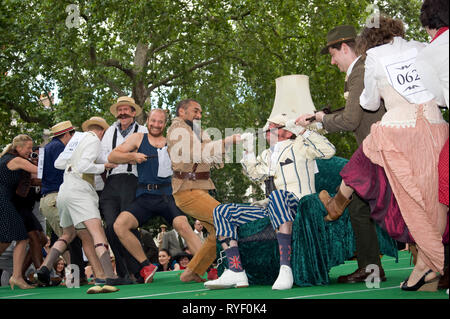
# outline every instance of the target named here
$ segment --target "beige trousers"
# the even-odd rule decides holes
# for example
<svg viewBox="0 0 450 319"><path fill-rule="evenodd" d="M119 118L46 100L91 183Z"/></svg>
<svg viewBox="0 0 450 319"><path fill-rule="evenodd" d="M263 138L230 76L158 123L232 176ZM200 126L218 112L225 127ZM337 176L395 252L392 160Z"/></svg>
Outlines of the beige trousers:
<svg viewBox="0 0 450 319"><path fill-rule="evenodd" d="M209 234L199 250L187 266L191 270L200 276L203 275L216 258L216 234L213 219L213 211L220 203L208 194L206 190L193 189L193 190L180 191L173 195L177 206L185 213L190 216L201 221L202 225L205 227Z"/></svg>
<svg viewBox="0 0 450 319"><path fill-rule="evenodd" d="M46 196L41 198L40 203L40 210L42 214L46 219L49 225L53 230L55 234L59 237L62 235L62 229L60 226L60 220L57 207L56 206L56 200L58 193L51 193L46 195Z"/></svg>

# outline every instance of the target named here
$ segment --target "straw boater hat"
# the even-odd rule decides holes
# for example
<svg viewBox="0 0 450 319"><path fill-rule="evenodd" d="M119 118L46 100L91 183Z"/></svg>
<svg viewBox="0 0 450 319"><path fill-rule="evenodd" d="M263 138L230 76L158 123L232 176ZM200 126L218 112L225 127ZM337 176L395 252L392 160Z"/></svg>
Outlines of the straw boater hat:
<svg viewBox="0 0 450 319"><path fill-rule="evenodd" d="M75 129L72 124L71 121L64 121L54 125L51 129L51 136L52 138L63 134L70 131L75 130Z"/></svg>
<svg viewBox="0 0 450 319"><path fill-rule="evenodd" d="M104 128L104 130L108 129L109 127L108 123L104 119L100 117L94 116L82 123L82 129L85 133L87 131L89 126L94 124L97 125L98 125Z"/></svg>
<svg viewBox="0 0 450 319"><path fill-rule="evenodd" d="M325 47L320 51L321 54L325 54L329 53L328 48L333 45L340 43L351 41L356 39L356 31L354 27L350 25L341 25L343 26L338 26L328 32L327 37L327 43Z"/></svg>
<svg viewBox="0 0 450 319"><path fill-rule="evenodd" d="M117 107L123 105L127 105L133 107L136 111L136 116L140 115L142 111L142 108L138 105L136 104L134 99L130 97L124 96L117 98L117 102L110 107L110 111L116 118L117 116Z"/></svg>

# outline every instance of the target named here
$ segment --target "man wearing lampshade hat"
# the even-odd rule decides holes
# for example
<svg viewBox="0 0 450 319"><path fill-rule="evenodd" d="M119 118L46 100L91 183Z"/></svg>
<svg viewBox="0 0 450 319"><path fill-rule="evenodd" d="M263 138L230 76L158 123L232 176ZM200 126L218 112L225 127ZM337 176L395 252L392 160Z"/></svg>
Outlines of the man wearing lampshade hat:
<svg viewBox="0 0 450 319"><path fill-rule="evenodd" d="M104 188L100 196L100 210L105 222L106 234L112 250L116 259L117 274L123 278L129 278L131 274L139 278L140 265L123 246L114 231L114 223L121 212L126 210L135 197L137 186L137 172L136 165L128 164L120 164L117 167L107 171L107 176ZM113 149L122 144L128 137L137 132L144 133L148 133L147 127L139 124L134 118L142 113L142 108L137 104L133 98L126 96L120 96L115 103L111 105L110 111L117 120L105 132L102 141L103 155L106 159ZM139 232L136 230L132 232L139 238Z"/></svg>
<svg viewBox="0 0 450 319"><path fill-rule="evenodd" d="M241 136L244 141L244 153L241 163L247 176L255 182L265 183L266 191L266 199L250 205L236 204L223 204L216 207L214 211L214 224L217 236L227 257L229 268L217 279L206 282L205 287L211 289L218 289L248 286L248 280L242 265L238 247L238 234L237 230L240 225L269 216L272 226L276 230L280 253L280 269L278 277L272 287L273 291L290 289L293 285L293 275L290 262L292 225L295 217L299 200L304 196L315 193L314 180L314 175L317 170L315 159L328 159L335 155L335 147L322 135L315 131L295 124L296 116L300 113L315 110L310 97L308 77L303 75L291 75L276 79L277 89L274 106L271 114L264 129L266 139L270 147L257 156L254 154L252 137L246 133Z"/></svg>
<svg viewBox="0 0 450 319"><path fill-rule="evenodd" d="M326 46L321 50L321 54L329 54L331 58L331 64L337 66L341 72L346 72L346 77L344 89L345 107L341 110L328 115L320 111L314 114L315 121L322 123L325 130L330 133L342 131L353 132L359 146L370 132L371 125L381 120L385 112L384 101L380 100L381 106L376 112L367 111L360 106L360 97L364 88L365 58L361 56L355 51L356 43L356 32L354 27L349 25L342 25L334 28L328 32ZM349 214L355 235L356 253L358 264L358 269L352 273L338 278L338 283L349 283L362 282L371 274L365 271L368 265L375 264L379 266L382 280L386 280L381 263L377 235L374 221L370 217L370 208L368 204L355 194L349 206ZM299 116L297 120L300 125L306 125L310 123L307 119L312 117L312 113Z"/></svg>
<svg viewBox="0 0 450 319"><path fill-rule="evenodd" d="M76 132L55 161L54 166L64 172L63 182L59 190L56 202L60 217L60 225L64 232L53 245L37 274L38 281L44 284L48 283L51 266L77 235L75 226L83 224L87 230L89 236L82 237L84 251L93 266L96 277L96 285L114 285L123 284L114 272L110 256L108 244L104 231L98 205L98 196L95 190L94 175L103 173L107 169L117 167L111 163L97 163L101 158L101 140L105 131L109 126L102 117L93 117L81 124L84 133ZM103 292L100 288L96 288L99 292ZM112 291L118 290L111 287ZM111 288L107 287L105 291Z"/></svg>

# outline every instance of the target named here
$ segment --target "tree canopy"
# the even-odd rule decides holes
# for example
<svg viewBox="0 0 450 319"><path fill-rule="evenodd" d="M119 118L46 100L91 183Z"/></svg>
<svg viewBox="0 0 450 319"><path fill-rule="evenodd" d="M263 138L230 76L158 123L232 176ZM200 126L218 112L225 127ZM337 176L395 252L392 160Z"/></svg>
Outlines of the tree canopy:
<svg viewBox="0 0 450 319"><path fill-rule="evenodd" d="M108 109L120 95L132 96L146 111L158 107L166 108L173 116L175 103L184 98L194 98L201 103L204 111L203 126L221 129L239 127L244 129L262 127L271 111L275 95L275 78L290 74L304 74L309 76L311 95L317 109L327 105L336 108L344 106L343 92L344 76L335 66L330 65L330 58L319 54L330 28L342 24L352 24L359 30L373 12L372 2L365 0L291 0L269 1L243 0L187 0L125 1L1 0L0 8L0 145L8 144L15 135L25 132L31 135L38 144L42 141L42 132L61 120L70 120L79 128L84 120L95 115L104 117L111 124L114 120ZM407 26L407 37L427 42L427 37L419 22L421 0L391 0L375 2L380 11L403 20ZM213 172L218 201L245 202L244 194L251 182L242 175L240 164L227 164L223 170ZM338 156L349 157L357 146L352 133L337 133L327 136L337 146ZM47 106L40 103L41 94L45 98L50 91L58 97Z"/></svg>

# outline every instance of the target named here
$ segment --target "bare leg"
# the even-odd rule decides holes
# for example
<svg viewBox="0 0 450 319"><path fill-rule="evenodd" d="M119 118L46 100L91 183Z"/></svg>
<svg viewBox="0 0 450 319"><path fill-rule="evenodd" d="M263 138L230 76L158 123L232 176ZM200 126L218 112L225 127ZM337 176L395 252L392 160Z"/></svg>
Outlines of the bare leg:
<svg viewBox="0 0 450 319"><path fill-rule="evenodd" d="M119 215L114 224L114 230L122 244L128 251L139 263L143 263L147 258L143 250L140 242L136 236L130 231L136 229L139 227L137 219L128 211L124 211Z"/></svg>
<svg viewBox="0 0 450 319"><path fill-rule="evenodd" d="M36 269L38 269L41 265L43 261L42 247L40 235L38 231L32 231L28 233L30 239L29 246L29 252L31 256L31 259Z"/></svg>
<svg viewBox="0 0 450 319"><path fill-rule="evenodd" d="M105 277L110 278L117 278L117 276L114 272L113 267L111 262L109 250L105 246L108 242L100 219L96 218L93 218L83 222L93 239L95 251L100 261ZM100 277L99 273L97 278L104 279Z"/></svg>
<svg viewBox="0 0 450 319"><path fill-rule="evenodd" d="M63 229L63 233L53 245L50 250L47 256L41 266L45 266L49 269L53 268L56 261L58 257L66 251L68 244L76 237L75 228L72 226Z"/></svg>
<svg viewBox="0 0 450 319"><path fill-rule="evenodd" d="M92 237L88 231L87 229L82 229L76 231L78 237L81 239L82 243L83 250L91 265L92 266L95 277L104 279L105 277L100 261L95 251L94 247L94 243Z"/></svg>
<svg viewBox="0 0 450 319"><path fill-rule="evenodd" d="M343 195L348 199L351 197L354 192L353 188L350 187L345 184L344 180L343 179L340 186L340 190Z"/></svg>
<svg viewBox="0 0 450 319"><path fill-rule="evenodd" d="M13 270L12 279L17 283L26 284L22 276L22 271L24 260L25 260L27 244L28 244L28 240L27 239L25 240L17 241L13 252Z"/></svg>
<svg viewBox="0 0 450 319"><path fill-rule="evenodd" d="M292 234L292 226L293 222L290 221L285 223L281 225L280 224L279 231L280 233L287 234Z"/></svg>
<svg viewBox="0 0 450 319"><path fill-rule="evenodd" d="M196 252L200 250L202 244L200 239L199 238L194 232L187 219L185 216L179 216L173 219L173 226L176 230L185 240L189 249L194 256Z"/></svg>
<svg viewBox="0 0 450 319"><path fill-rule="evenodd" d="M414 286L429 269L425 263L423 261L422 254L423 254L420 248L421 247L418 247L417 260L416 264L408 279L408 283L407 284L409 287ZM425 277L425 281L429 281L437 277L437 273L433 272L429 274Z"/></svg>

